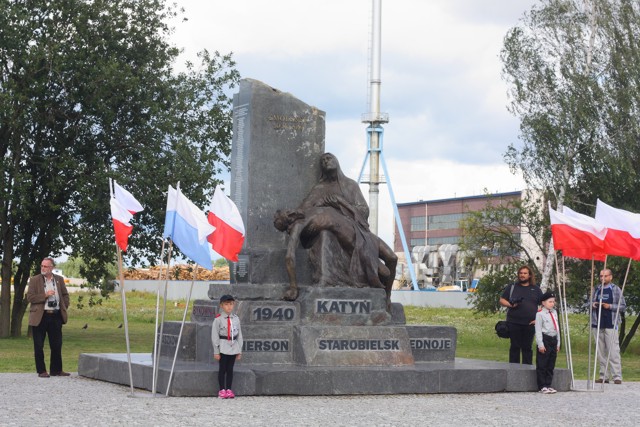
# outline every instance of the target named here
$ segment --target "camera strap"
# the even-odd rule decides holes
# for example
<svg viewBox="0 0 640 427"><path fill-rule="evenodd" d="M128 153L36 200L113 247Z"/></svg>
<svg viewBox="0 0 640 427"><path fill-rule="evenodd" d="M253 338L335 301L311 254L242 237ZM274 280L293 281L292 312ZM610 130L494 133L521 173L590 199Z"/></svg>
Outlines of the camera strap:
<svg viewBox="0 0 640 427"><path fill-rule="evenodd" d="M511 287L509 295L509 301L513 300L512 299L512 296L515 285L516 284L512 284ZM507 310L508 311L512 308L510 307L508 307Z"/></svg>
<svg viewBox="0 0 640 427"><path fill-rule="evenodd" d="M47 280L45 276L43 275L44 284L45 292L46 294L47 289L53 289L54 291L53 300L49 298L51 298L52 297L47 298L47 301L55 301L56 303L56 308L58 307L59 303L58 289L56 285L56 282L55 277L52 276L51 280Z"/></svg>

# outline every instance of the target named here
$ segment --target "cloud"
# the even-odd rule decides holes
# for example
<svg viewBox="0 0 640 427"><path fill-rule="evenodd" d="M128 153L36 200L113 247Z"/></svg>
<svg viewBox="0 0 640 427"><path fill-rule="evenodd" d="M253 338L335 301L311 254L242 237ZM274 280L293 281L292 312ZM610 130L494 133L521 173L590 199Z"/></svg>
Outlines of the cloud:
<svg viewBox="0 0 640 427"><path fill-rule="evenodd" d="M382 3L381 110L390 114L390 122L384 125L384 153L397 202L481 194L485 187L490 191L512 191L524 188L523 180L510 174L502 158L507 146L518 141L518 121L507 112L507 87L500 77L501 67L498 56L506 33L537 0L395 0ZM233 53L241 76L262 81L326 112L326 149L336 154L348 175L356 179L366 155L366 125L361 122L361 115L368 111L369 34L371 23L371 2L364 0L327 0L320 2L302 2L298 0L278 0L267 2L261 0L225 1L178 0L178 4L186 9L187 24L177 23L172 42L185 49L184 58L192 58L203 48ZM390 211L380 208L381 237L391 243L382 233L383 218L389 228ZM381 205L388 200L383 186L379 199Z"/></svg>

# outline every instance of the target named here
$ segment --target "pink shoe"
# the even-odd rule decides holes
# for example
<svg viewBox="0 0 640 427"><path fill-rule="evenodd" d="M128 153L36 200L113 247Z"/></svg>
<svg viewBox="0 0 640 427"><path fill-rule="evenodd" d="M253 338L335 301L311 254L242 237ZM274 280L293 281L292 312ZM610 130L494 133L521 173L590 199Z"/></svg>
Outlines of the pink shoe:
<svg viewBox="0 0 640 427"><path fill-rule="evenodd" d="M227 390L221 389L218 394L218 398L223 399L229 398L228 397Z"/></svg>
<svg viewBox="0 0 640 427"><path fill-rule="evenodd" d="M236 397L235 396L234 392L230 389L226 390L226 398L232 399Z"/></svg>

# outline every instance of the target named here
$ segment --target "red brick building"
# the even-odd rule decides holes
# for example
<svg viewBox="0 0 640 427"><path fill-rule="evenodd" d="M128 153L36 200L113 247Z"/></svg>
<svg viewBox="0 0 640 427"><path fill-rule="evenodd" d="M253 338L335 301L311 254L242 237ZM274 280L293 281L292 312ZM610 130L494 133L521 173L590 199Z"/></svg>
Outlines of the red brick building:
<svg viewBox="0 0 640 427"><path fill-rule="evenodd" d="M456 244L460 241L461 231L459 226L460 220L464 218L468 212L482 210L490 200L492 204L499 204L521 199L522 191L504 193L497 193L489 195L474 196L397 204L409 251L416 246L448 244ZM394 252L403 252L402 245L397 225L394 226Z"/></svg>

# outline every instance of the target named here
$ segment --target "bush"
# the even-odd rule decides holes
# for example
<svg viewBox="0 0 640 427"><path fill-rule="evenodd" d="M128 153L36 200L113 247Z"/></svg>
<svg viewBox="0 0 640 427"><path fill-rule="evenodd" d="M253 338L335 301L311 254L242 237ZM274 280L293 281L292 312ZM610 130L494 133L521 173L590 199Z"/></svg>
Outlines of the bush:
<svg viewBox="0 0 640 427"><path fill-rule="evenodd" d="M507 285L511 284L517 276L517 271L520 265L512 264L489 273L482 277L479 282L475 292L467 297L473 308L476 313L486 315L497 313L501 308L499 301L500 296Z"/></svg>

